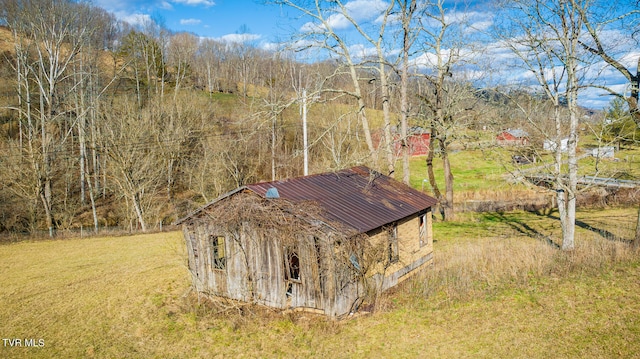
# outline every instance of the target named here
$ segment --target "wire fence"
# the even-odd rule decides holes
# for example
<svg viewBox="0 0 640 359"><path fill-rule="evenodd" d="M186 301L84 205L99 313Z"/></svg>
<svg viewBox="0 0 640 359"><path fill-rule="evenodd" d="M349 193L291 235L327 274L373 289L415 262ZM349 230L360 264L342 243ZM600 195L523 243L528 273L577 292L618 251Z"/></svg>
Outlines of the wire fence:
<svg viewBox="0 0 640 359"><path fill-rule="evenodd" d="M48 230L35 230L28 232L0 232L0 243L9 243L32 240L59 239L65 239L86 238L108 236L121 236L139 234L145 234L176 231L180 229L180 226L168 225L164 225L161 223L143 232L140 228L129 226L100 226L97 230L93 227L86 227L82 226L78 228L56 229L50 233Z"/></svg>

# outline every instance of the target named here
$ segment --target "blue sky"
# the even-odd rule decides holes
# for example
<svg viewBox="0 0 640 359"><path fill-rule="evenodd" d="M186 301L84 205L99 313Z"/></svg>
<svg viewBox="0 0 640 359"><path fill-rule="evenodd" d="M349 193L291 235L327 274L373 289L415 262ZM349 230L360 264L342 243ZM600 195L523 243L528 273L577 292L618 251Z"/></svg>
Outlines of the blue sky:
<svg viewBox="0 0 640 359"><path fill-rule="evenodd" d="M254 0L95 0L96 4L113 13L119 18L134 23L150 18L157 19L164 22L165 26L173 31L185 31L193 33L199 36L220 39L231 39L239 33L249 34L253 40L259 43L268 43L277 42L283 38L294 21L289 19L287 10L274 5L264 5L262 1Z"/></svg>
<svg viewBox="0 0 640 359"><path fill-rule="evenodd" d="M176 32L185 31L204 37L227 41L251 40L253 44L263 48L276 48L275 44L288 40L293 32L313 27L303 19L295 18L300 15L290 8L273 5L264 5L265 0L94 0L95 4L113 13L119 18L134 24L150 19L159 20L169 29ZM373 21L376 8L384 7L386 0L350 0L344 2L351 16L358 21ZM489 27L494 19L494 15L487 4L481 6L484 0L475 0L467 3L474 5L474 9L467 8L465 13L474 19L474 28ZM624 91L626 80L602 62L590 71L601 71L596 76L607 84ZM602 92L591 89L584 92L579 102L588 107L595 108L605 108L612 98L608 96L601 96ZM349 24L342 16L332 15L328 19L336 31L348 31ZM531 75L511 67L507 72L497 77L526 79ZM632 45L625 62L633 70L640 54ZM491 54L494 61L503 56L513 56L504 53L503 49ZM416 63L428 61L429 54L425 53L416 58ZM360 52L365 53L370 50L363 45L353 44L361 47ZM607 38L615 39L617 35L615 28ZM477 74L481 78L489 75L481 72ZM451 15L455 17L458 12L454 11Z"/></svg>

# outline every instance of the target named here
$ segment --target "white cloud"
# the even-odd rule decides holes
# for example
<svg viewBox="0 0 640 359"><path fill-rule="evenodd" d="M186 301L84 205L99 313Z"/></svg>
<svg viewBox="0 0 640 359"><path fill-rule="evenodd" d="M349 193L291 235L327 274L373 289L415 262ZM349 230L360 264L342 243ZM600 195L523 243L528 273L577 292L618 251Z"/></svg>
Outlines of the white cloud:
<svg viewBox="0 0 640 359"><path fill-rule="evenodd" d="M490 12L468 11L450 11L445 12L443 21L451 28L458 28L461 33L468 34L476 34L474 33L485 31L491 27L494 23L494 14ZM440 15L436 15L436 18L423 18L423 21L426 26L435 28L439 28L443 25L438 19Z"/></svg>
<svg viewBox="0 0 640 359"><path fill-rule="evenodd" d="M189 18L191 19L181 19L180 22L181 25L197 25L201 23L201 20L197 19Z"/></svg>
<svg viewBox="0 0 640 359"><path fill-rule="evenodd" d="M383 11L388 5L388 3L384 1L378 0L355 0L348 2L345 6L347 13L357 21L359 20L377 18L379 13Z"/></svg>
<svg viewBox="0 0 640 359"><path fill-rule="evenodd" d="M454 65L462 65L472 59L473 53L466 50L456 49L441 49L440 54L442 62L448 62L450 57L453 57L453 61ZM437 54L431 52L425 51L419 56L415 57L412 61L412 65L420 69L431 68L436 67L438 62L438 58Z"/></svg>
<svg viewBox="0 0 640 359"><path fill-rule="evenodd" d="M629 91L629 81L615 69L603 61L596 58L594 63L587 65L581 65L578 70L583 81L581 83L584 87L579 91L578 100L580 105L595 109L606 108L613 98L607 91L588 86L592 85L605 86L618 93L624 93ZM492 81L497 84L509 85L509 84L521 87L525 86L534 89L540 89L539 84L533 73L528 69L515 53L502 43L498 42L486 47L483 57L492 65L494 72L488 72L483 81L489 85ZM621 46L619 42L613 41L611 48L616 50L616 59L630 70L635 71L637 60L640 56L640 51ZM553 73L560 74L563 68L545 68L545 75L549 80ZM615 31L606 33L607 42L618 37ZM517 46L521 55L526 55L527 48L523 46ZM559 89L564 91L564 82Z"/></svg>
<svg viewBox="0 0 640 359"><path fill-rule="evenodd" d="M207 7L209 7L215 5L215 2L210 0L173 0L174 3L182 4L192 6L196 6L203 5Z"/></svg>
<svg viewBox="0 0 640 359"><path fill-rule="evenodd" d="M585 90L580 92L579 97L579 104L582 106L595 109L603 109L607 107L614 98L615 97L608 93L598 89L592 88L588 88ZM624 86L617 86L614 88L624 91Z"/></svg>
<svg viewBox="0 0 640 359"><path fill-rule="evenodd" d="M345 29L349 27L350 23L350 22L344 15L340 14L335 14L330 16L329 16L326 21L329 27L336 30Z"/></svg>
<svg viewBox="0 0 640 359"><path fill-rule="evenodd" d="M223 42L232 43L242 43L254 41L260 39L262 36L258 34L248 34L244 33L246 34L227 34L215 39L216 40Z"/></svg>
<svg viewBox="0 0 640 359"><path fill-rule="evenodd" d="M377 56L377 51L375 47L370 46L368 47L364 45L360 44L356 44L349 47L349 51L351 55L357 58L361 58L361 59L374 56Z"/></svg>
<svg viewBox="0 0 640 359"><path fill-rule="evenodd" d="M628 68L632 70L634 69L639 70L635 68L638 66L638 60L640 57L640 52L638 51L631 51L627 53L620 59L620 63L621 63Z"/></svg>
<svg viewBox="0 0 640 359"><path fill-rule="evenodd" d="M493 21L489 20L484 20L486 21L477 21L472 23L469 27L477 31L484 31L488 29L493 25Z"/></svg>
<svg viewBox="0 0 640 359"><path fill-rule="evenodd" d="M138 13L134 14L130 14L116 13L116 16L134 26L141 26L149 23L153 21L150 15L148 14L142 14Z"/></svg>
<svg viewBox="0 0 640 359"><path fill-rule="evenodd" d="M412 64L412 66L414 66L420 69L423 69L427 67L432 67L437 63L437 59L436 55L431 53L426 52L413 59Z"/></svg>
<svg viewBox="0 0 640 359"><path fill-rule="evenodd" d="M300 31L305 33L320 32L324 30L325 28L324 26L312 23L313 22L307 22L301 26Z"/></svg>
<svg viewBox="0 0 640 359"><path fill-rule="evenodd" d="M260 46L263 50L273 52L281 51L283 47L283 45L279 43L271 42L265 42L260 45Z"/></svg>
<svg viewBox="0 0 640 359"><path fill-rule="evenodd" d="M95 4L104 9L113 13L120 19L124 20L133 18L140 13L153 13L159 9L166 10L174 10L174 5L177 4L189 6L200 6L209 7L215 5L215 1L211 0L93 0Z"/></svg>
<svg viewBox="0 0 640 359"><path fill-rule="evenodd" d="M358 23L378 19L381 12L388 6L387 2L380 0L354 0L347 2L344 6L345 10L348 16ZM341 13L334 13L341 10L337 8L334 8L330 10L333 14L328 16L325 21L328 26L335 30L343 30L348 28L351 26L351 22ZM311 32L323 30L326 27L322 24L308 22L301 26L300 30L303 32Z"/></svg>

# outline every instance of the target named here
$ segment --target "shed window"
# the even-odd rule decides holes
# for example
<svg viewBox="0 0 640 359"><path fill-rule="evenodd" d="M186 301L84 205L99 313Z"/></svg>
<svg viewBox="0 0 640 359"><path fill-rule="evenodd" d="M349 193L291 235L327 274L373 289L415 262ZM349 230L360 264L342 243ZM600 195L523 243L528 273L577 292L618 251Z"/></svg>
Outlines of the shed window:
<svg viewBox="0 0 640 359"><path fill-rule="evenodd" d="M426 214L419 216L419 241L420 247L422 247L427 244L428 240L427 235L428 235L427 222L428 224Z"/></svg>
<svg viewBox="0 0 640 359"><path fill-rule="evenodd" d="M389 244L389 258L388 258L390 263L394 263L398 261L399 259L398 237L397 234L397 227L395 224L393 227L388 230Z"/></svg>
<svg viewBox="0 0 640 359"><path fill-rule="evenodd" d="M300 279L300 262L297 250L292 247L285 247L285 273L286 279L290 280L299 281Z"/></svg>
<svg viewBox="0 0 640 359"><path fill-rule="evenodd" d="M214 236L210 236L211 248L212 268L217 269L226 269L225 241L225 237L221 236Z"/></svg>

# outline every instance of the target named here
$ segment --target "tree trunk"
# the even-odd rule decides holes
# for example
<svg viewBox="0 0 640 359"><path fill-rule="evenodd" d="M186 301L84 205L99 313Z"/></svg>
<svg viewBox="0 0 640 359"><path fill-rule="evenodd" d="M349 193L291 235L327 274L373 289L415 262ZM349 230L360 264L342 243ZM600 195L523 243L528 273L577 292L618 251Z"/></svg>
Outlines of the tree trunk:
<svg viewBox="0 0 640 359"><path fill-rule="evenodd" d="M389 88L384 70L384 64L380 63L380 77L382 96L382 103L384 127L385 145L385 149L387 160L388 175L394 177L395 167L395 147L393 135L391 131L391 122L390 99Z"/></svg>
<svg viewBox="0 0 640 359"><path fill-rule="evenodd" d="M95 195L91 180L90 178L87 182L89 191L89 196L91 205L92 213L94 228L94 233L98 233L99 229L99 225L95 200Z"/></svg>
<svg viewBox="0 0 640 359"><path fill-rule="evenodd" d="M568 227L563 238L562 250L573 250L575 245L576 204L578 172L577 149L579 137L578 132L578 106L577 101L578 97L577 66L574 58L571 58L567 65L567 95L569 114L569 130L568 153L568 176L569 178L567 198L567 221ZM572 37L569 48L575 50L577 46L577 39ZM570 51L570 53L575 53L575 51Z"/></svg>
<svg viewBox="0 0 640 359"><path fill-rule="evenodd" d="M569 251L574 249L575 245L575 232L576 210L576 200L575 196L568 192L566 201L565 220L562 224L563 230L562 250Z"/></svg>
<svg viewBox="0 0 640 359"><path fill-rule="evenodd" d="M45 179L40 181L40 196L43 207L45 211L45 218L50 237L53 237L54 233L54 221L51 206L51 183L49 179Z"/></svg>
<svg viewBox="0 0 640 359"><path fill-rule="evenodd" d="M366 115L365 104L361 94L359 85L357 85L358 106L359 108L357 113L362 124L362 128L365 136L365 140L370 154L371 160L377 162L376 150L373 144L369 123ZM353 80L357 83L357 77ZM355 74L355 68L354 71Z"/></svg>
<svg viewBox="0 0 640 359"><path fill-rule="evenodd" d="M633 243L634 248L640 248L640 204L638 207L637 223L636 224L635 237Z"/></svg>
<svg viewBox="0 0 640 359"><path fill-rule="evenodd" d="M272 125L271 148L271 180L274 181L277 179L276 172L276 138L277 140L276 133L277 119L277 115L273 114L272 117Z"/></svg>
<svg viewBox="0 0 640 359"><path fill-rule="evenodd" d="M437 133L434 127L432 127L431 130L428 153L426 160L428 180L432 190L434 196L438 201L437 207L440 212L443 220L445 217L442 206L443 199L437 183L435 177L433 163L434 154L435 138Z"/></svg>
<svg viewBox="0 0 640 359"><path fill-rule="evenodd" d="M448 154L445 143L441 142L441 147L443 162L443 167L445 183L445 200L443 205L444 209L444 220L449 221L454 219L454 209L453 188L453 184L454 178L452 173L449 159Z"/></svg>
<svg viewBox="0 0 640 359"><path fill-rule="evenodd" d="M139 223L143 232L146 232L147 228L143 215L139 197L138 193L134 193L133 197L132 195L132 200L135 212Z"/></svg>
<svg viewBox="0 0 640 359"><path fill-rule="evenodd" d="M408 139L408 125L409 111L407 90L409 85L408 81L409 73L409 53L411 45L410 35L411 33L411 23L412 17L416 9L416 0L412 0L408 2L401 3L403 16L402 26L403 28L403 43L402 62L400 94L401 136L403 141L402 152L403 182L408 185L410 184L409 152Z"/></svg>

